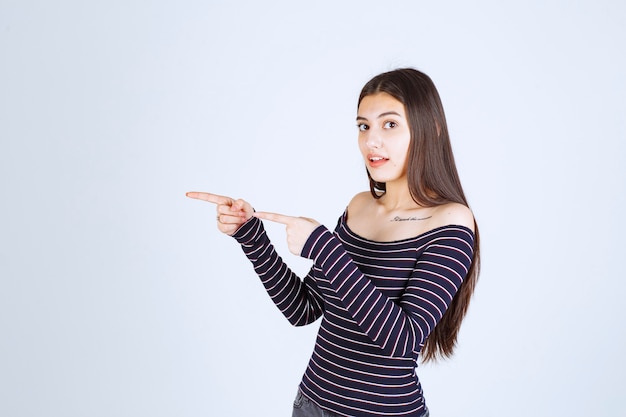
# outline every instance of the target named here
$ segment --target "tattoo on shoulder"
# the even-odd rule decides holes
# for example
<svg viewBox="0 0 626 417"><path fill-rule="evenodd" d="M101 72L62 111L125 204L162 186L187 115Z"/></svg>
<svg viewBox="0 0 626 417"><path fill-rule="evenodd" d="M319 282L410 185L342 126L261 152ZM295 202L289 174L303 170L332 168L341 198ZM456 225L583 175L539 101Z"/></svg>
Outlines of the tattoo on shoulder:
<svg viewBox="0 0 626 417"><path fill-rule="evenodd" d="M432 216L425 217L421 218L415 217L407 217L403 218L399 216L395 216L394 218L389 221L395 222L414 221L418 221L430 219Z"/></svg>

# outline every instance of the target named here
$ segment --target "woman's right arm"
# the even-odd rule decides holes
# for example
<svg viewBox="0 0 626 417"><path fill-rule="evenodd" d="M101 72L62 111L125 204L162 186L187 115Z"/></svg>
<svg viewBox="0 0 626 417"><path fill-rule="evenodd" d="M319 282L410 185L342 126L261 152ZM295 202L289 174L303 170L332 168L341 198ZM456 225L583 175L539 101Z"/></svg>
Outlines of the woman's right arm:
<svg viewBox="0 0 626 417"><path fill-rule="evenodd" d="M260 220L251 216L254 211L251 205L245 201L209 193L197 192L188 192L188 197L216 204L216 217L218 229L222 232L235 238L241 245L244 252L253 265L268 293L276 305L293 326L300 326L309 324L317 320L323 313L323 299L312 276L312 268L303 281L289 269L282 259L277 254L266 233Z"/></svg>
<svg viewBox="0 0 626 417"><path fill-rule="evenodd" d="M313 323L323 314L323 298L312 275L312 268L303 281L298 277L286 264L276 252L267 235L260 220L253 217L239 228L232 236L240 243L245 254L251 262L263 285L275 304L292 325L301 326Z"/></svg>

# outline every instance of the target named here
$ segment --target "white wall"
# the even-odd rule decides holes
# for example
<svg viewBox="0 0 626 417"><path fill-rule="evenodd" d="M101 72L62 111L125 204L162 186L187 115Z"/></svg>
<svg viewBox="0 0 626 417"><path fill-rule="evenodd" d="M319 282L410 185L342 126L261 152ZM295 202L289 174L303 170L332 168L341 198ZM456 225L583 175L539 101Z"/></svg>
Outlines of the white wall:
<svg viewBox="0 0 626 417"><path fill-rule="evenodd" d="M215 229L213 207L184 197L186 190L202 190L246 198L259 209L313 217L331 227L353 194L367 187L356 144L355 111L359 88L374 74L401 66L414 66L428 73L439 87L447 114L459 170L482 233L484 269L453 360L419 368L432 416L617 416L625 413L623 402L626 340L622 297L626 288L622 263L625 227L626 5L610 0L507 2L358 1L274 2L162 1L1 1L0 9L0 416L287 416L312 348L317 325L292 329L269 300L238 246ZM282 228L269 225L269 234L294 269L304 273L310 264L287 253Z"/></svg>

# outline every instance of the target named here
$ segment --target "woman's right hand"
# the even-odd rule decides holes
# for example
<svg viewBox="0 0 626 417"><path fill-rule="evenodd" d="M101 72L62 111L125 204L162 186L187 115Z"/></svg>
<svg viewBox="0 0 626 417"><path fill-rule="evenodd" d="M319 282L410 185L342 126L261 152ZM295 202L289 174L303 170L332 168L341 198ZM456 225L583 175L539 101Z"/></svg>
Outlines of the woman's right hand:
<svg viewBox="0 0 626 417"><path fill-rule="evenodd" d="M201 200L216 204L217 216L216 215L218 229L222 232L228 235L232 235L246 222L251 218L254 211L251 205L247 202L241 199L235 200L229 197L203 192L189 192L185 195L190 198Z"/></svg>

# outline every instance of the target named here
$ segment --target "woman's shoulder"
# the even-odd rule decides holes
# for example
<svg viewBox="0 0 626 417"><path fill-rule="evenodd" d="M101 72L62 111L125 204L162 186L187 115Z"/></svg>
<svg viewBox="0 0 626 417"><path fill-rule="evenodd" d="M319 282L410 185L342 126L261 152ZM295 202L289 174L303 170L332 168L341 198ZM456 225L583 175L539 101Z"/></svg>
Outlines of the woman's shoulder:
<svg viewBox="0 0 626 417"><path fill-rule="evenodd" d="M447 203L437 207L436 206L435 213L433 213L433 218L436 219L437 226L457 225L466 227L474 232L474 217L472 212L469 207L459 203Z"/></svg>
<svg viewBox="0 0 626 417"><path fill-rule="evenodd" d="M415 209L407 209L397 213L386 213L382 211L378 200L374 198L370 191L357 193L350 201L342 219L348 223L350 228L359 235L375 241L392 241L405 239L423 235L427 232L451 226L462 226L475 233L474 217L471 210L465 205L458 203L447 203L432 207L425 207L416 205Z"/></svg>
<svg viewBox="0 0 626 417"><path fill-rule="evenodd" d="M371 202L373 198L371 192L367 191L362 191L353 196L351 200L350 201L349 205L356 205L365 204Z"/></svg>
<svg viewBox="0 0 626 417"><path fill-rule="evenodd" d="M347 212L351 212L355 213L360 211L372 203L373 199L372 193L368 191L364 191L358 193L352 197L347 207Z"/></svg>

